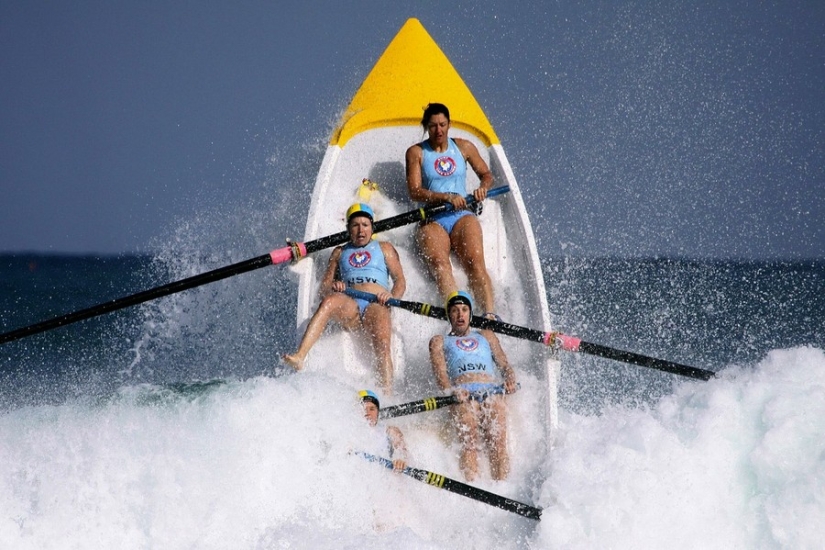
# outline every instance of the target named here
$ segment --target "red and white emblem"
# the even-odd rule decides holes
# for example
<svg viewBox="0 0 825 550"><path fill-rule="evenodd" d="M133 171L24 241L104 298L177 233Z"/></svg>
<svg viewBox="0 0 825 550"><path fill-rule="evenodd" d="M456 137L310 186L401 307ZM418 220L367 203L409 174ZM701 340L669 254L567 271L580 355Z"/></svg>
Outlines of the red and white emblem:
<svg viewBox="0 0 825 550"><path fill-rule="evenodd" d="M366 250L354 252L350 255L348 261L351 266L357 268L361 268L369 264L371 260L371 254Z"/></svg>
<svg viewBox="0 0 825 550"><path fill-rule="evenodd" d="M434 168L437 173L441 176L445 177L450 176L455 172L457 166L455 160L448 156L442 156L437 159L434 163Z"/></svg>
<svg viewBox="0 0 825 550"><path fill-rule="evenodd" d="M455 342L457 347L463 351L467 352L471 352L478 348L479 344L477 339L470 337L457 338Z"/></svg>

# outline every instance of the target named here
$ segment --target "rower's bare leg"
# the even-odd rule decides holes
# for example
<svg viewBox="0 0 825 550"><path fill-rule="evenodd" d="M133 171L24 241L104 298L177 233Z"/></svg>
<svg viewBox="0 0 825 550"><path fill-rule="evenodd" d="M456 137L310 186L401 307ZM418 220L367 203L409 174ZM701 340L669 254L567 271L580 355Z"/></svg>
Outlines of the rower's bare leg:
<svg viewBox="0 0 825 550"><path fill-rule="evenodd" d="M435 222L431 222L419 227L416 233L416 242L427 266L429 271L435 280L436 286L440 295L444 300L450 294L458 289L454 277L450 260L451 246L450 237L443 228Z"/></svg>
<svg viewBox="0 0 825 550"><path fill-rule="evenodd" d="M478 316L485 312L493 312L495 307L492 281L487 270L484 254L483 236L480 224L475 216L464 216L456 223L450 236L451 245L468 278L470 289L477 303Z"/></svg>
<svg viewBox="0 0 825 550"><path fill-rule="evenodd" d="M453 415L461 446L461 452L459 462L460 468L466 480L471 481L475 480L478 475L478 454L479 432L477 408L478 404L472 401L459 404L453 407Z"/></svg>
<svg viewBox="0 0 825 550"><path fill-rule="evenodd" d="M488 398L483 405L485 421L483 429L485 443L490 460L491 476L494 480L502 480L508 477L510 469L510 463L507 445L507 413L506 404L503 396L497 395Z"/></svg>
<svg viewBox="0 0 825 550"><path fill-rule="evenodd" d="M324 298L310 320L298 348L294 353L283 355L283 361L297 370L302 370L307 356L310 350L320 337L325 329L329 321L337 322L347 329L351 329L358 320L358 306L353 299L342 293L332 293Z"/></svg>
<svg viewBox="0 0 825 550"><path fill-rule="evenodd" d="M390 308L378 304L370 304L365 311L362 324L369 338L375 359L379 384L382 388L384 395L392 395L394 374L393 369L391 345L392 330Z"/></svg>

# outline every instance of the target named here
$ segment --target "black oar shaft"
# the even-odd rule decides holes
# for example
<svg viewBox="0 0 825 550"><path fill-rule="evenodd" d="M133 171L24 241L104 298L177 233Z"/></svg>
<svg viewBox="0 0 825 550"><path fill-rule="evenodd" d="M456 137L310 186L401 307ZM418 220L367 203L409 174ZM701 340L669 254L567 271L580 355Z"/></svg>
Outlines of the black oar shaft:
<svg viewBox="0 0 825 550"><path fill-rule="evenodd" d="M435 410L442 407L458 404L461 403L456 395L450 395L446 396L439 396L429 397L419 400L402 404L382 408L379 413L379 418L391 418ZM469 392L469 398L472 400L482 402L489 396L501 394L505 394L507 389L502 385L497 385L484 390ZM522 387L518 383L517 388Z"/></svg>
<svg viewBox="0 0 825 550"><path fill-rule="evenodd" d="M474 327L484 329L522 339L552 346L556 345L567 351L580 352L688 377L706 381L715 376L715 372L668 361L583 341L577 338L554 332L544 332L474 315L470 323ZM407 310L420 315L442 320L448 320L446 309L429 304L399 300L392 297L387 303L392 306ZM347 295L371 301L377 301L377 295L352 289L347 289Z"/></svg>
<svg viewBox="0 0 825 550"><path fill-rule="evenodd" d="M561 348L570 351L576 351L639 366L650 368L683 376L707 381L716 374L711 371L702 369L613 348L602 345L584 341L558 333L548 333L481 317L473 317L471 325L480 328L489 330L514 337L549 345L554 345L558 339L562 344ZM566 347L567 342L573 342L575 347Z"/></svg>
<svg viewBox="0 0 825 550"><path fill-rule="evenodd" d="M0 339L0 344L5 343L56 328L162 297L263 267L272 264L271 256L267 254L174 282L145 291L107 302L85 309L57 317L32 325L1 334Z"/></svg>
<svg viewBox="0 0 825 550"><path fill-rule="evenodd" d="M274 259L276 254L281 253L281 261L287 261L293 257L288 246L277 251L177 281L71 313L57 317L32 325L8 332L0 334L0 344L8 342L139 304L271 265L275 263ZM424 212L416 210L387 219L376 222L376 230L380 227L384 231L420 220L445 210L445 205L437 205ZM347 242L349 234L345 231L294 246L303 248L298 255L304 255Z"/></svg>
<svg viewBox="0 0 825 550"><path fill-rule="evenodd" d="M597 344L582 341L579 345L578 351L592 355L627 363L663 371L687 377L704 380L706 381L715 376L714 372L685 365L612 348Z"/></svg>
<svg viewBox="0 0 825 550"><path fill-rule="evenodd" d="M459 403L457 397L453 395L443 396L430 397L416 401L406 403L387 407L380 410L379 416L382 418L391 418L435 410L439 408Z"/></svg>
<svg viewBox="0 0 825 550"><path fill-rule="evenodd" d="M402 473L426 484L452 492L534 520L541 520L541 509L466 484L427 470L410 467L405 467ZM377 462L392 470L393 464L391 460L366 453L357 453L371 462Z"/></svg>
<svg viewBox="0 0 825 550"><path fill-rule="evenodd" d="M303 243L292 243L288 246L257 257L121 298L1 334L0 339L1 344L139 304L260 268L297 259L307 254L347 242L350 238L345 230L338 233ZM453 209L449 202L420 208L382 220L376 221L373 229L375 233L385 231L413 223ZM488 191L487 196L492 197L509 192L509 186L502 186ZM468 204L475 202L471 194L466 197Z"/></svg>

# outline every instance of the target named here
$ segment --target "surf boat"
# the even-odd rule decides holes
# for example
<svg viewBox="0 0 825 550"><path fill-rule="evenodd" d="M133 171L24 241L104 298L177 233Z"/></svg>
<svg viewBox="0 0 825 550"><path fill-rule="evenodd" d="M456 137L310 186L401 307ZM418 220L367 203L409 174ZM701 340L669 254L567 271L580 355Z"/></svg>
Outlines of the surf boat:
<svg viewBox="0 0 825 550"><path fill-rule="evenodd" d="M333 132L314 185L304 236L305 241L345 230L345 212L353 202L369 203L379 220L415 209L407 194L404 159L407 147L427 137L420 123L424 107L432 101L447 104L451 114L451 136L472 140L494 174L494 187L509 186L509 192L484 201L479 219L483 231L486 260L496 295L495 311L502 319L515 324L551 330L549 313L542 271L533 234L520 188L501 144L487 116L444 53L417 19L409 19L384 51L356 93ZM439 393L428 360L428 341L431 336L449 329L448 323L394 309L393 314L393 355L397 400ZM545 346L502 336L501 340L510 361L517 370L523 392L532 393L529 405L544 408L548 430L557 425L557 385L560 363ZM357 387L375 387L372 354L362 340L343 330L328 330L309 353L305 369L329 372ZM390 241L398 251L407 281L407 289L403 299L443 306L433 281L416 250L413 224L377 234L376 239ZM319 286L331 252L327 251L307 257L292 268L299 276L297 323L299 336L319 303ZM454 273L460 288L467 288L467 278L454 259ZM479 185L478 177L468 168L467 193Z"/></svg>

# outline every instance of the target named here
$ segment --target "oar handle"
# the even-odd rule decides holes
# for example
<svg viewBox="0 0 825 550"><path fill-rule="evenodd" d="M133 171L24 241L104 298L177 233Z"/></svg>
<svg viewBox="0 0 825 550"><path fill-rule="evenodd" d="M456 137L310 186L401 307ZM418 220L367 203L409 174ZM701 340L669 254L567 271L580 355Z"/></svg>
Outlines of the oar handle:
<svg viewBox="0 0 825 550"><path fill-rule="evenodd" d="M471 326L542 344L557 349L574 352L579 352L684 376L707 381L716 376L713 371L698 368L634 353L584 341L579 338L555 332L545 332L483 317L472 316ZM443 320L448 320L446 309L440 307L423 303L405 301L392 298L387 301L388 305L401 308L421 315ZM347 288L346 293L353 297L375 302L378 298L375 294Z"/></svg>
<svg viewBox="0 0 825 550"><path fill-rule="evenodd" d="M382 408L379 413L379 417L383 419L387 418L391 418L435 410L447 406L460 403L456 395L449 395L447 396L435 396L397 405ZM504 385L497 385L488 389L480 391L470 392L470 400L483 401L487 396L505 394L506 392ZM517 389L521 387L520 383L517 383Z"/></svg>
<svg viewBox="0 0 825 550"><path fill-rule="evenodd" d="M406 475L426 484L452 492L537 521L541 519L542 509L513 500L466 484L430 471L407 466L400 472ZM377 463L389 469L394 468L392 460L356 450L355 454L371 462Z"/></svg>

